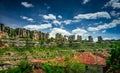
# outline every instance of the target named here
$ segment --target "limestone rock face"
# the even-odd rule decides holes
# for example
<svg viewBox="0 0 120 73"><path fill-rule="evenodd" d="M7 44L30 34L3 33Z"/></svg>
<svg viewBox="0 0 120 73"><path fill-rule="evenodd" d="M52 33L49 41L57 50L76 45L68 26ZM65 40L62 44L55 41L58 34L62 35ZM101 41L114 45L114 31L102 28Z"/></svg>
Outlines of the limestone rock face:
<svg viewBox="0 0 120 73"><path fill-rule="evenodd" d="M49 38L49 33L44 33L39 31L33 30L35 31L28 30L24 28L18 28L14 29L7 26L3 26L5 25L0 23L0 38L4 38L6 39L1 39L0 41L1 43L0 44L3 43L3 44L7 44L9 46L37 46L40 44L37 42L32 42L34 40L45 40ZM29 42L30 40L31 42Z"/></svg>
<svg viewBox="0 0 120 73"><path fill-rule="evenodd" d="M38 40L39 38L40 33L36 31L32 31L31 35L32 33L32 39L34 40Z"/></svg>
<svg viewBox="0 0 120 73"><path fill-rule="evenodd" d="M28 37L30 35L29 31L23 28L17 28L16 31L18 37Z"/></svg>
<svg viewBox="0 0 120 73"><path fill-rule="evenodd" d="M57 33L55 37L58 41L59 40L63 38L62 34L58 33Z"/></svg>
<svg viewBox="0 0 120 73"><path fill-rule="evenodd" d="M45 33L36 31L32 31L31 34L31 38L34 40L44 40L49 38L49 33Z"/></svg>
<svg viewBox="0 0 120 73"><path fill-rule="evenodd" d="M70 41L74 41L75 39L75 35L72 35L68 37L69 42Z"/></svg>
<svg viewBox="0 0 120 73"><path fill-rule="evenodd" d="M5 33L1 32L0 33L0 38L4 38L5 37Z"/></svg>
<svg viewBox="0 0 120 73"><path fill-rule="evenodd" d="M98 42L102 42L103 41L102 36L98 36Z"/></svg>
<svg viewBox="0 0 120 73"><path fill-rule="evenodd" d="M3 26L5 25L0 23L0 38L3 37L4 37L3 32L6 36L7 35L8 38L18 38L16 39L20 38L24 38L28 39L29 38L33 40L41 40L42 38L42 40L50 38L49 37L49 33L45 33L37 31L33 30L35 31L31 31L24 28L19 28L13 29L7 26Z"/></svg>
<svg viewBox="0 0 120 73"><path fill-rule="evenodd" d="M88 36L88 40L89 42L93 42L93 37L92 36Z"/></svg>
<svg viewBox="0 0 120 73"><path fill-rule="evenodd" d="M4 24L1 24L0 22L0 32L3 32L4 30L4 26L5 28Z"/></svg>
<svg viewBox="0 0 120 73"><path fill-rule="evenodd" d="M82 41L82 36L78 35L77 36L77 40Z"/></svg>

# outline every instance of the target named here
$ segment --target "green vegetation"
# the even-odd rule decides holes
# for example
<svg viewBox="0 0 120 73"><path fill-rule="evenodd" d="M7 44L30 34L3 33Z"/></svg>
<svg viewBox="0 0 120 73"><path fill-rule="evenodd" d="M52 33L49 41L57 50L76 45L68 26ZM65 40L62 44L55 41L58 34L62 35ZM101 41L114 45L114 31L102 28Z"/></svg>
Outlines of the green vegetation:
<svg viewBox="0 0 120 73"><path fill-rule="evenodd" d="M64 67L57 66L53 66L46 64L45 63L42 67L43 70L47 73L64 73Z"/></svg>
<svg viewBox="0 0 120 73"><path fill-rule="evenodd" d="M63 62L53 62L55 63L51 62L53 63L48 63L43 65L42 68L46 73L80 73L78 72L84 73L85 71L85 65L80 63L77 59L74 59L74 58L70 56L66 56Z"/></svg>
<svg viewBox="0 0 120 73"><path fill-rule="evenodd" d="M70 63L66 66L66 70L65 68L66 73L80 73L78 72L83 73L85 72L85 65L84 64L76 63Z"/></svg>
<svg viewBox="0 0 120 73"><path fill-rule="evenodd" d="M90 50L92 52L96 51L97 48L97 51L106 50L106 48L116 48L114 49L110 52L111 56L111 57L108 58L107 63L110 67L110 70L109 68L108 72L113 71L114 71L120 68L120 64L119 66L120 60L120 56L119 58L120 54L120 43L114 43L113 45L109 44L99 44L97 43L93 45L88 45L84 46L86 45L78 46L58 46L60 47L56 46L48 46L50 47L46 46L32 47L8 47L0 49L0 56L1 58L6 57L23 57L27 62L28 60L30 56L31 60L36 59L48 60L56 58L57 56L60 57L65 57L65 61L64 62L59 64L55 62L51 64L47 63L42 66L42 69L47 73L80 73L78 72L83 73L85 72L85 67L86 67L85 65L80 63L76 60L72 58L74 54L79 53L75 51L86 50ZM18 67L11 69L7 69L9 70L2 71L2 73L28 73L32 71L31 65L30 67L28 63L24 61L22 61ZM93 73L96 73L97 71L97 67L89 67L89 71ZM11 52L15 54L12 56L5 55L6 52ZM41 44L43 44L42 41L41 42L40 40ZM49 42L49 41L50 40L46 41Z"/></svg>
<svg viewBox="0 0 120 73"><path fill-rule="evenodd" d="M83 73L85 72L85 65L78 63L69 63L68 65L68 62L66 67L60 66L53 66L55 65L51 66L53 65L44 64L42 67L43 70L47 73L80 73L78 72Z"/></svg>
<svg viewBox="0 0 120 73"><path fill-rule="evenodd" d="M12 52L15 53L13 52L18 53L15 55L19 56L26 57L26 55L28 55L34 58L36 57L36 59L48 59L55 58L57 56L67 56L72 55L78 52L75 51L85 50L86 52L87 50L93 52L95 51L93 50L97 50L96 49L100 51L101 50L106 50L106 48L110 48L109 45L105 45L107 46L103 48L99 46L101 45L97 44L96 45L90 46L83 46L85 45L81 46L67 46L69 47L65 46L58 46L60 47L56 46L52 46L48 47L47 46L33 47L26 47L28 46L24 47L7 47L0 49L0 55L1 57L4 53L8 52Z"/></svg>
<svg viewBox="0 0 120 73"><path fill-rule="evenodd" d="M0 71L0 73L30 73L32 71L32 67L29 65L27 61L22 61L18 67L11 69Z"/></svg>
<svg viewBox="0 0 120 73"><path fill-rule="evenodd" d="M53 47L49 48L39 47L40 48L36 47L9 47L1 49L0 50L0 55L1 57L5 57L4 53L8 52L12 52L15 53L15 57L17 57L17 56L25 58L25 57L29 56L33 59L49 59L47 60L55 58L57 56L67 56L75 54L77 52L70 50L62 50L62 49L57 47L54 49Z"/></svg>
<svg viewBox="0 0 120 73"><path fill-rule="evenodd" d="M119 69L120 69L120 43L116 43L110 46L110 47L115 49L112 49L110 53L111 55L112 56L108 57L107 62L107 66L109 66L110 67L107 72L107 73L114 72Z"/></svg>

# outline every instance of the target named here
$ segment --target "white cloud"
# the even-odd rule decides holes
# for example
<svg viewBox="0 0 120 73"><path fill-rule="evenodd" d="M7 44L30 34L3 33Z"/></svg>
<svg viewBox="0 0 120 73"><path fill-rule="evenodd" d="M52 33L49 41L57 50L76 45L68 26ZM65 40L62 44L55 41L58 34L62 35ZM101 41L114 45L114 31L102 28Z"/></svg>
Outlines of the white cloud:
<svg viewBox="0 0 120 73"><path fill-rule="evenodd" d="M47 14L49 15L43 15L43 18L47 20L52 20L56 19L56 16L52 14Z"/></svg>
<svg viewBox="0 0 120 73"><path fill-rule="evenodd" d="M80 22L80 20L71 20L70 19L66 20L60 22L67 25L68 24Z"/></svg>
<svg viewBox="0 0 120 73"><path fill-rule="evenodd" d="M27 2L21 2L21 6L22 5L27 8L34 7L33 5Z"/></svg>
<svg viewBox="0 0 120 73"><path fill-rule="evenodd" d="M89 2L91 0L83 0L83 4L85 4Z"/></svg>
<svg viewBox="0 0 120 73"><path fill-rule="evenodd" d="M23 19L28 19L28 17L24 16L19 16Z"/></svg>
<svg viewBox="0 0 120 73"><path fill-rule="evenodd" d="M73 30L72 29L72 34L78 35L82 35L81 36L85 34L86 32L87 34L87 31L83 29L77 28Z"/></svg>
<svg viewBox="0 0 120 73"><path fill-rule="evenodd" d="M60 15L58 15L58 18L62 19L62 16Z"/></svg>
<svg viewBox="0 0 120 73"><path fill-rule="evenodd" d="M74 19L92 19L103 18L107 18L107 19L111 18L108 12L103 11L103 12L90 13L86 14L79 14L76 16L74 16Z"/></svg>
<svg viewBox="0 0 120 73"><path fill-rule="evenodd" d="M110 12L111 16L115 17L119 17L120 16L120 12L112 11Z"/></svg>
<svg viewBox="0 0 120 73"><path fill-rule="evenodd" d="M104 40L111 40L112 38L105 37L105 38L102 39Z"/></svg>
<svg viewBox="0 0 120 73"><path fill-rule="evenodd" d="M106 29L115 27L120 24L120 19L116 19L112 21L113 22L106 24L108 23L102 24L104 25L99 25L96 27L88 27L88 31L97 31L102 29Z"/></svg>
<svg viewBox="0 0 120 73"><path fill-rule="evenodd" d="M61 29L65 27L63 26L62 24L60 27Z"/></svg>
<svg viewBox="0 0 120 73"><path fill-rule="evenodd" d="M119 0L111 0L105 4L104 7L106 7L110 6L114 8L114 9L119 8L120 8L120 4Z"/></svg>
<svg viewBox="0 0 120 73"><path fill-rule="evenodd" d="M93 33L94 34L96 34L95 30Z"/></svg>
<svg viewBox="0 0 120 73"><path fill-rule="evenodd" d="M73 21L71 20L64 20L63 23L65 24L69 24Z"/></svg>
<svg viewBox="0 0 120 73"><path fill-rule="evenodd" d="M106 31L107 30L103 30L102 33L105 33Z"/></svg>
<svg viewBox="0 0 120 73"><path fill-rule="evenodd" d="M94 25L98 25L104 23L101 21L99 22L92 24Z"/></svg>
<svg viewBox="0 0 120 73"><path fill-rule="evenodd" d="M53 28L51 32L50 33L50 37L54 37L55 38L56 33L59 33L63 35L71 35L69 32L63 29L59 28Z"/></svg>
<svg viewBox="0 0 120 73"><path fill-rule="evenodd" d="M79 22L82 20L72 20L72 22L76 22L74 23Z"/></svg>
<svg viewBox="0 0 120 73"><path fill-rule="evenodd" d="M24 16L20 16L21 18L28 21L33 22L34 20L35 19Z"/></svg>
<svg viewBox="0 0 120 73"><path fill-rule="evenodd" d="M33 19L31 18L26 19L29 21L33 21Z"/></svg>
<svg viewBox="0 0 120 73"><path fill-rule="evenodd" d="M85 29L81 29L79 28L73 29L71 33L64 29L60 28L53 28L50 33L50 37L56 38L55 37L56 33L59 33L63 35L69 35L67 36L72 35L79 35L83 36L87 35L87 31Z"/></svg>
<svg viewBox="0 0 120 73"><path fill-rule="evenodd" d="M53 24L57 25L55 24L61 25L61 22L57 20L55 20L54 19Z"/></svg>
<svg viewBox="0 0 120 73"><path fill-rule="evenodd" d="M41 30L51 28L53 26L50 24L42 24L40 25L30 25L24 26L24 28L32 30Z"/></svg>

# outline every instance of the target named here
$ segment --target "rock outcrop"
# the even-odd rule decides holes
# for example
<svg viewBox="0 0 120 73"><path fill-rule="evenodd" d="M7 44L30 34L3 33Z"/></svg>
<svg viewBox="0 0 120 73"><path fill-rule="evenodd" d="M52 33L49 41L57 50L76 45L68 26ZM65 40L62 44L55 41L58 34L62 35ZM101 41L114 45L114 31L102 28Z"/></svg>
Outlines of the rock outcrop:
<svg viewBox="0 0 120 73"><path fill-rule="evenodd" d="M49 38L49 33L45 33L38 31L34 31L36 30L32 31L28 30L24 28L19 28L13 29L7 26L4 26L4 24L0 24L0 38L4 38L8 37L6 38L16 39L21 38L25 39L38 40L42 40L40 39L44 40Z"/></svg>

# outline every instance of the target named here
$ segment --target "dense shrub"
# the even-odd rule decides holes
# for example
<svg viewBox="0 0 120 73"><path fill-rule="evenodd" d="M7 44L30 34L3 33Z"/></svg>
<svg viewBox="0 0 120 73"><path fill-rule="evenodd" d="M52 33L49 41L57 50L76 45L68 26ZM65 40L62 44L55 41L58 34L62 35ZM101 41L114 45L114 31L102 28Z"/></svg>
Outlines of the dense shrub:
<svg viewBox="0 0 120 73"><path fill-rule="evenodd" d="M109 68L107 72L109 73L110 72L114 72L119 69L120 69L120 43L116 43L110 46L110 47L115 49L112 49L110 53L111 55L112 56L108 57L107 62L107 66L109 66Z"/></svg>
<svg viewBox="0 0 120 73"><path fill-rule="evenodd" d="M46 64L45 63L42 67L43 70L47 73L64 73L64 68L59 66L54 66Z"/></svg>

